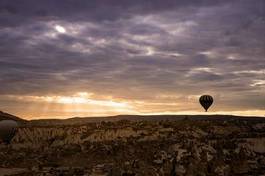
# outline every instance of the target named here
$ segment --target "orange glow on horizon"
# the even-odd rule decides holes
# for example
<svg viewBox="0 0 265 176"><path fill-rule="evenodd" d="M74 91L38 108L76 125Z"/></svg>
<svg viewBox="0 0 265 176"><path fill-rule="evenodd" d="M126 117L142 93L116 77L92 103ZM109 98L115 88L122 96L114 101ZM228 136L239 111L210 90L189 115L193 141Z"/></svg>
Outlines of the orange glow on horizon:
<svg viewBox="0 0 265 176"><path fill-rule="evenodd" d="M207 115L220 114L231 115L254 116L260 116L264 118L265 110L260 109L246 110L223 110L217 109L217 105L212 106L207 114L200 106L197 101L199 95L192 95L188 96L186 102L181 102L180 97L178 96L161 95L157 96L158 100L141 101L122 99L116 99L110 96L105 96L97 97L94 93L78 92L70 96L61 95L43 96L37 96L27 95L21 96L9 95L4 98L11 100L19 101L26 105L17 110L15 110L4 108L3 111L13 114L26 119L56 118L84 117L109 116L122 114L139 115L163 115L167 114L174 115ZM164 101L158 98L167 99Z"/></svg>

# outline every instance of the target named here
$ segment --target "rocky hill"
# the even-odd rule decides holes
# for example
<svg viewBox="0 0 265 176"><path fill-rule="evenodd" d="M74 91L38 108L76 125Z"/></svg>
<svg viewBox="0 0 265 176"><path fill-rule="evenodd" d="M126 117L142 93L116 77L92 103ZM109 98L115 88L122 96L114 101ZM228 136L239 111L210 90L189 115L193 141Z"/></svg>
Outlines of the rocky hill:
<svg viewBox="0 0 265 176"><path fill-rule="evenodd" d="M229 176L250 175L261 176L265 174L265 119L261 118L257 119L233 118L226 120L203 118L199 120L193 120L188 118L184 118L179 120L146 120L130 121L126 120L76 124L72 125L68 124L60 125L42 126L31 123L26 126L20 127L10 146L0 145L0 173L7 173L11 175L71 175L112 176Z"/></svg>
<svg viewBox="0 0 265 176"><path fill-rule="evenodd" d="M22 122L25 121L25 120L19 117L6 113L2 111L0 111L0 121L3 120L13 120Z"/></svg>

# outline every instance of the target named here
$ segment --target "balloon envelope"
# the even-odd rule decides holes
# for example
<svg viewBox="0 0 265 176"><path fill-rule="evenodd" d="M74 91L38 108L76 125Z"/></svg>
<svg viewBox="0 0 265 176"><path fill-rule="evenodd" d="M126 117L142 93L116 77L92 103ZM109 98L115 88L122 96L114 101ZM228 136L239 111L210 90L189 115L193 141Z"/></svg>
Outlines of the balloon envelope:
<svg viewBox="0 0 265 176"><path fill-rule="evenodd" d="M16 121L10 120L2 120L4 121L0 121L0 141L1 139L4 143L9 144L12 139L14 136L17 130L18 124Z"/></svg>
<svg viewBox="0 0 265 176"><path fill-rule="evenodd" d="M207 113L208 108L212 105L213 101L213 97L209 95L202 95L199 100L199 101L201 105L205 110Z"/></svg>

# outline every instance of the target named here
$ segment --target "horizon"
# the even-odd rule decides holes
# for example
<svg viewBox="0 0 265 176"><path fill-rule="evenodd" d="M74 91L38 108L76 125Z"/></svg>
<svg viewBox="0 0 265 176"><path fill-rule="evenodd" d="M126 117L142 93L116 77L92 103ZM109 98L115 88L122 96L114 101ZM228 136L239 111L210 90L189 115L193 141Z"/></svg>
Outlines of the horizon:
<svg viewBox="0 0 265 176"><path fill-rule="evenodd" d="M185 114L190 115L195 114L210 115L218 113L229 115L250 116L265 116L265 6L265 1L231 0L218 1L206 0L193 0L186 2L182 0L173 1L169 0L159 1L127 1L117 0L87 1L79 0L75 1L67 0L63 3L51 0L41 1L32 0L20 1L11 1L1 0L0 8L0 110L28 119L80 117L110 116L122 114L142 115L155 114ZM199 102L200 95L208 94L214 97L213 105L209 108L209 112L205 113Z"/></svg>
<svg viewBox="0 0 265 176"><path fill-rule="evenodd" d="M19 116L15 114L11 114L7 112L1 111L0 112L3 113L7 113L7 114L15 116L24 120L63 120L79 118L102 118L109 118L123 116L148 116L146 117L155 116L188 116L186 117L193 116L223 116L242 117L256 118L255 117L261 118L265 118L265 115L254 115L251 113L247 114L243 114L239 113L238 114L234 113L231 114L230 112L194 112L189 114L181 113L169 114L171 113L158 113L140 114L120 114L108 115L90 116L63 116L65 117L59 116L51 116L45 117L47 116L41 117L31 117Z"/></svg>

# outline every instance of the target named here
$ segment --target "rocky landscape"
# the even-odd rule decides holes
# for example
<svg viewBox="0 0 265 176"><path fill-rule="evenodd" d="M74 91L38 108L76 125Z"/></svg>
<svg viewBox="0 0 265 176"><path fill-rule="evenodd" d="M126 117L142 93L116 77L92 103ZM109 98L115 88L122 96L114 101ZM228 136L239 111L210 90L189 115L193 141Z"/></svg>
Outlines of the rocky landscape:
<svg viewBox="0 0 265 176"><path fill-rule="evenodd" d="M261 118L248 118L213 116L202 116L198 117L186 116L170 116L170 118L157 118L149 118L131 121L123 118L110 121L104 121L100 120L91 122L85 121L74 123L69 123L69 121L61 121L53 124L52 121L34 121L21 123L17 133L13 139L10 145L0 144L0 175L8 175L25 176L29 175L50 176L56 175L97 176L193 176L237 176L242 175L265 176L265 119Z"/></svg>

